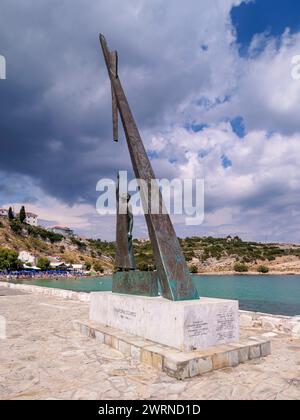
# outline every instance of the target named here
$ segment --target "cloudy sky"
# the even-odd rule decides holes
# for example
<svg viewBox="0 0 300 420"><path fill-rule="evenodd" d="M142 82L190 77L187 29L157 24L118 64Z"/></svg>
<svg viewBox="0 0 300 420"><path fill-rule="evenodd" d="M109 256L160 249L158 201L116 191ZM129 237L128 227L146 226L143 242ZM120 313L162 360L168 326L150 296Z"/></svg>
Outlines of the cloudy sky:
<svg viewBox="0 0 300 420"><path fill-rule="evenodd" d="M222 236L236 233L245 239L300 242L300 120L299 116L300 82L291 60L300 53L300 3L293 0L258 0L254 1L226 0L92 0L88 2L81 0L1 0L0 29L0 52L7 60L7 80L0 80L0 206L25 204L28 210L36 212L45 225L60 224L68 225L81 234L113 240L115 222L112 216L101 217L96 213L95 206L99 194L96 190L97 181L103 177L115 177L117 170L130 170L129 157L123 135L118 144L112 143L110 87L98 41L99 31L105 34L111 48L119 51L119 73L158 178L189 177L205 177L205 217L203 225L188 227L180 218L174 220L178 235L205 235ZM147 236L142 218L136 218L135 234L138 238Z"/></svg>

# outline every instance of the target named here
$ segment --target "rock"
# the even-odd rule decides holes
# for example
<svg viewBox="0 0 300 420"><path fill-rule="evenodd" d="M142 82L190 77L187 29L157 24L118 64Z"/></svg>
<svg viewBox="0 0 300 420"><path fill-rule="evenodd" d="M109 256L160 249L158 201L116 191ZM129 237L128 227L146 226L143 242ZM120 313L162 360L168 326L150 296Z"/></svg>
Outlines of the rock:
<svg viewBox="0 0 300 420"><path fill-rule="evenodd" d="M291 334L292 332L292 337L296 339L300 339L300 322L298 322L292 329Z"/></svg>
<svg viewBox="0 0 300 420"><path fill-rule="evenodd" d="M261 318L262 324L262 328L267 330L274 331L274 330L277 331L281 329L282 329L282 320L278 318L272 317L267 317L267 316Z"/></svg>
<svg viewBox="0 0 300 420"><path fill-rule="evenodd" d="M297 330L300 326L300 317L296 316L298 317L294 317L290 320L284 323L283 330L284 328L284 332L289 334L292 333Z"/></svg>
<svg viewBox="0 0 300 420"><path fill-rule="evenodd" d="M248 327L252 327L253 325L253 319L251 315L243 314L243 312L240 316L240 326L243 327L247 328Z"/></svg>

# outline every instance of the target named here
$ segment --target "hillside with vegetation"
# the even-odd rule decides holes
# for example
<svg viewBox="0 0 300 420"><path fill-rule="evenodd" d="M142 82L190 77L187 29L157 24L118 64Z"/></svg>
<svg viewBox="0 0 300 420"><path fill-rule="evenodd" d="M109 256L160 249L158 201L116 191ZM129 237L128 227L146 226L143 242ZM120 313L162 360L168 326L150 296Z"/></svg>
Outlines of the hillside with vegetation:
<svg viewBox="0 0 300 420"><path fill-rule="evenodd" d="M196 237L179 239L186 260L192 273L217 273L221 274L259 272L263 274L269 273L300 273L300 246L288 244L270 244L243 241L238 237L226 237L228 238ZM57 257L68 264L83 264L86 268L99 272L111 273L114 269L115 243L94 239L81 238L77 236L66 238L61 235L47 230L41 227L35 227L22 222L18 219L11 220L4 218L0 218L0 271L1 269L1 259L6 267L12 264L12 268L18 268L15 255L22 251L26 251L45 261L50 257ZM155 269L152 249L149 241L135 239L133 243L137 268L144 271L150 271ZM7 250L11 250L14 254L14 258Z"/></svg>
<svg viewBox="0 0 300 420"><path fill-rule="evenodd" d="M46 260L51 257L58 257L67 264L83 264L87 269L91 269L98 272L112 272L114 261L114 247L106 242L90 240L77 237L66 238L59 234L54 233L41 227L37 227L22 223L18 219L10 220L6 218L0 218L0 259L3 254L2 261L7 261L7 249L18 255L22 251L26 251L36 256L38 260L42 259ZM7 263L2 262L3 267L0 262L0 270L7 267ZM18 265L16 262L11 269L16 269ZM13 254L9 253L11 260Z"/></svg>
<svg viewBox="0 0 300 420"><path fill-rule="evenodd" d="M192 273L236 273L258 272L264 274L269 272L280 273L300 273L300 245L268 243L270 244L243 241L238 237L229 237L225 238L201 237L195 237L179 239L185 257ZM149 241L141 241L135 240L134 242L136 261L138 266L143 269L152 269L154 266L153 256L150 243Z"/></svg>

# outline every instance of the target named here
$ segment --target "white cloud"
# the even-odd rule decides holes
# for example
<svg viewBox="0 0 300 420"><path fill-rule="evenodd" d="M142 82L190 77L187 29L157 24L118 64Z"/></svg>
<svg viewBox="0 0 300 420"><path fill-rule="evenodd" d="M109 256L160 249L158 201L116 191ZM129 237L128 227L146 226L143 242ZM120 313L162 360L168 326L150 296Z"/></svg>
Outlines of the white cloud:
<svg viewBox="0 0 300 420"><path fill-rule="evenodd" d="M242 232L245 237L265 239L265 235L280 240L287 240L287 231L289 239L299 241L297 231L292 234L290 230L291 222L295 222L300 216L299 204L300 190L299 180L300 176L300 168L297 163L300 152L300 134L289 136L278 134L271 136L265 131L252 131L241 140L232 130L230 124L223 123L212 128L208 128L198 133L192 133L180 128L176 128L171 132L164 136L163 143L166 147L160 151L160 156L168 155L170 150L178 160L173 164L174 172L179 177L200 177L205 174L206 205L205 224L197 229L199 234L207 233L213 230L215 234L229 234ZM223 168L221 158L225 154L232 162L232 167ZM185 227L180 226L179 231L189 232ZM201 150L203 158L196 158ZM153 148L156 142L154 137Z"/></svg>
<svg viewBox="0 0 300 420"><path fill-rule="evenodd" d="M10 29L22 27L9 1L5 1L8 17L1 26L3 34L3 45L15 49L12 77L16 79L30 91L36 80L44 87L42 94L25 112L34 116L40 106L51 114L50 136L43 140L37 139L39 147L30 143L31 132L22 134L23 156L19 161L18 170L38 179L43 190L27 186L28 195L33 196L31 209L50 222L69 225L90 236L114 238L114 218L101 219L95 215L93 195L98 178L129 167L129 157L123 140L117 145L110 142L111 125L109 85L97 38L100 31L106 34L110 48L118 48L120 63L120 76L148 150L157 151L158 157L153 163L157 177L206 177L206 220L199 233L238 233L254 238L266 235L275 239L287 238L297 240L299 197L299 181L300 123L299 116L300 82L292 77L292 57L300 54L300 33L291 35L287 30L279 40L262 35L253 38L250 57L239 56L229 15L232 5L242 3L237 0L191 0L186 4L178 0L141 0L100 2L91 1L88 8L83 0L67 0L62 4L58 1L45 2L43 6L37 6L31 0L22 5L22 14L28 21L27 29L17 43L18 33ZM245 119L248 134L242 141L233 132L227 120L239 115ZM210 125L198 133L189 132L182 126L195 122ZM36 165L42 147L46 144L48 165ZM183 218L174 218L179 233L195 234L182 224ZM145 226L139 218L136 222L136 235L145 237ZM232 161L232 166L225 169L222 165L222 155ZM18 205L23 203L12 194L12 201ZM52 196L60 197L75 205L66 204ZM5 190L1 201L10 196ZM18 181L15 188L23 189ZM34 165L28 162L33 155Z"/></svg>
<svg viewBox="0 0 300 420"><path fill-rule="evenodd" d="M287 30L280 38L267 37L263 35L254 37L250 51L250 56L246 58L235 57L234 67L236 76L235 83L231 100L208 111L204 117L209 121L214 121L229 117L240 115L244 117L248 131L255 130L267 130L289 134L300 133L299 107L300 95L300 82L292 77L293 63L292 58L300 53L300 33L292 34ZM251 50L261 51L255 55L251 55Z"/></svg>

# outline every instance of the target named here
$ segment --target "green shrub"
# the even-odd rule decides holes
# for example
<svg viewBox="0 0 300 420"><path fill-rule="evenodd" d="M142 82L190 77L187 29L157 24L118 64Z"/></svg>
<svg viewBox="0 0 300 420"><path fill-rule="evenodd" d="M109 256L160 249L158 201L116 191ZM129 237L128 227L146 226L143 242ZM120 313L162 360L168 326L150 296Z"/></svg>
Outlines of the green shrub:
<svg viewBox="0 0 300 420"><path fill-rule="evenodd" d="M22 268L23 266L22 262L18 260L18 254L16 251L8 249L9 248L0 247L0 270L17 270Z"/></svg>
<svg viewBox="0 0 300 420"><path fill-rule="evenodd" d="M17 234L20 234L22 231L22 226L20 222L16 219L12 219L11 221L10 219L10 226L13 232Z"/></svg>
<svg viewBox="0 0 300 420"><path fill-rule="evenodd" d="M97 272L103 273L104 271L104 269L100 262L95 262L93 265L94 270Z"/></svg>
<svg viewBox="0 0 300 420"><path fill-rule="evenodd" d="M257 271L262 274L266 274L269 273L269 268L265 266L262 265L258 267Z"/></svg>
<svg viewBox="0 0 300 420"><path fill-rule="evenodd" d="M142 262L138 264L137 265L137 269L141 271L149 271L149 267L147 263L143 262Z"/></svg>
<svg viewBox="0 0 300 420"><path fill-rule="evenodd" d="M59 234L49 231L41 227L37 227L29 225L26 225L26 227L28 234L32 237L36 238L40 238L44 240L48 239L51 243L60 242L63 238L63 236Z"/></svg>
<svg viewBox="0 0 300 420"><path fill-rule="evenodd" d="M91 262L87 261L85 263L85 269L88 271L90 271L92 266Z"/></svg>
<svg viewBox="0 0 300 420"><path fill-rule="evenodd" d="M86 243L76 239L77 238L71 238L72 243L77 246L78 250L85 250L87 246L86 247Z"/></svg>
<svg viewBox="0 0 300 420"><path fill-rule="evenodd" d="M48 258L43 257L39 257L37 263L37 267L41 269L41 270L45 270L49 269L50 265L50 260L49 262Z"/></svg>
<svg viewBox="0 0 300 420"><path fill-rule="evenodd" d="M197 274L198 272L198 267L194 265L192 265L190 269L190 272L193 274Z"/></svg>
<svg viewBox="0 0 300 420"><path fill-rule="evenodd" d="M241 273L246 272L248 272L248 266L246 264L242 263L236 263L234 266L234 270L237 272Z"/></svg>

